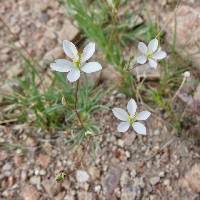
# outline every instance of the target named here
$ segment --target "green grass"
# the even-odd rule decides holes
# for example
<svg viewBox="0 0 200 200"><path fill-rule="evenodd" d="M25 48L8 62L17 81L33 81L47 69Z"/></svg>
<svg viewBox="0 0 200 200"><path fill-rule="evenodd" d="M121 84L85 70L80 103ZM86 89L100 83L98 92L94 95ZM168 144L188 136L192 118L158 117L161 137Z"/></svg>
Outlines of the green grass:
<svg viewBox="0 0 200 200"><path fill-rule="evenodd" d="M156 110L166 114L165 119L167 117L171 127L175 128L177 131L178 134L182 131L181 126L182 121L181 114L183 113L177 112L176 107L179 106L177 100L173 101L173 98L176 92L180 86L182 81L183 81L183 72L184 72L189 69L188 68L188 64L175 52L174 52L172 48L172 52L170 56L170 59L161 63L161 76L159 82L155 83L152 87L150 84L145 84L142 89L142 93L144 97L145 100Z"/></svg>
<svg viewBox="0 0 200 200"><path fill-rule="evenodd" d="M94 123L92 115L97 110L107 109L109 107L98 104L106 92L100 87L97 88L90 84L82 84L78 93L77 110L81 113L81 117L85 125L84 129L80 128L77 119L77 117L74 111L74 103L75 99L73 94L75 85L67 83L65 75L61 73L52 72L52 78L50 79L50 83L48 87L40 81L38 74L34 66L29 60L25 60L24 67L24 76L17 79L18 84L18 88L12 95L6 96L7 104L11 104L14 105L14 110L9 112L9 116L5 115L5 119L9 117L15 109L19 111L15 116L20 122L27 122L31 125L52 131L57 130L66 130L70 131L74 129L83 131L84 132L88 130L98 132L98 127L97 129L96 123Z"/></svg>
<svg viewBox="0 0 200 200"><path fill-rule="evenodd" d="M119 1L121 0L113 1L115 5L111 6L107 1L103 0L90 1L88 0L67 0L65 1L68 13L70 15L74 18L82 32L85 36L96 43L103 53L107 61L115 67L117 71L122 72L126 60L123 56L122 52L126 46L140 38L141 39L148 40L156 35L155 25L151 24L146 25L143 23L137 23L137 18L136 13L134 14L132 10L125 12L123 16L119 16L119 11L121 7L125 5L129 1Z"/></svg>

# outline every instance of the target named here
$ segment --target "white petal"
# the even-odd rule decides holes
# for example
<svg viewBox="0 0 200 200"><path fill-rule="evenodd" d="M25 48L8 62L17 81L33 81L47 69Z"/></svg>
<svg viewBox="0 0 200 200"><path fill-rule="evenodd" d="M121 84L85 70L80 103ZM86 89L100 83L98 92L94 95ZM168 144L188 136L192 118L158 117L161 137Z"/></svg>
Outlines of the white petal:
<svg viewBox="0 0 200 200"><path fill-rule="evenodd" d="M148 111L143 111L139 113L137 117L137 120L146 120L148 118L150 118L148 117L152 114Z"/></svg>
<svg viewBox="0 0 200 200"><path fill-rule="evenodd" d="M91 73L99 71L103 68L102 67L98 62L89 62L85 64L81 69L83 72L87 73Z"/></svg>
<svg viewBox="0 0 200 200"><path fill-rule="evenodd" d="M95 43L92 43L92 42L88 44L83 50L82 58L81 62L83 63L89 59L91 58L95 51Z"/></svg>
<svg viewBox="0 0 200 200"><path fill-rule="evenodd" d="M164 59L167 55L165 51L158 51L154 53L153 57L155 60L159 60Z"/></svg>
<svg viewBox="0 0 200 200"><path fill-rule="evenodd" d="M119 108L113 108L112 111L116 118L118 118L120 120L124 121L128 121L128 116L127 112L123 109Z"/></svg>
<svg viewBox="0 0 200 200"><path fill-rule="evenodd" d="M145 135L146 135L146 127L142 124L138 122L136 122L133 124L133 128L138 134Z"/></svg>
<svg viewBox="0 0 200 200"><path fill-rule="evenodd" d="M145 43L141 42L140 41L138 45L138 49L142 54L146 54L148 50L148 49Z"/></svg>
<svg viewBox="0 0 200 200"><path fill-rule="evenodd" d="M80 76L80 71L77 69L74 68L68 73L67 78L69 81L70 82L74 82L78 80Z"/></svg>
<svg viewBox="0 0 200 200"><path fill-rule="evenodd" d="M129 113L132 117L135 115L137 107L137 105L134 99L130 99L127 105L127 109Z"/></svg>
<svg viewBox="0 0 200 200"><path fill-rule="evenodd" d="M55 62L50 64L51 69L55 71L62 72L69 72L73 66L73 63L67 60L63 59L59 59L55 60Z"/></svg>
<svg viewBox="0 0 200 200"><path fill-rule="evenodd" d="M151 59L149 59L149 63L148 63L150 67L156 69L157 65L157 62L155 60Z"/></svg>
<svg viewBox="0 0 200 200"><path fill-rule="evenodd" d="M128 122L123 122L119 123L119 124L117 128L118 131L121 132L125 132L129 129L130 125Z"/></svg>
<svg viewBox="0 0 200 200"><path fill-rule="evenodd" d="M155 39L151 40L148 45L148 50L153 53L157 50L158 46L158 41L155 37Z"/></svg>
<svg viewBox="0 0 200 200"><path fill-rule="evenodd" d="M142 64L143 64L147 61L147 57L144 55L142 55L137 58L137 63Z"/></svg>
<svg viewBox="0 0 200 200"><path fill-rule="evenodd" d="M78 52L76 47L72 42L65 40L63 42L63 48L66 55L72 59L78 59Z"/></svg>

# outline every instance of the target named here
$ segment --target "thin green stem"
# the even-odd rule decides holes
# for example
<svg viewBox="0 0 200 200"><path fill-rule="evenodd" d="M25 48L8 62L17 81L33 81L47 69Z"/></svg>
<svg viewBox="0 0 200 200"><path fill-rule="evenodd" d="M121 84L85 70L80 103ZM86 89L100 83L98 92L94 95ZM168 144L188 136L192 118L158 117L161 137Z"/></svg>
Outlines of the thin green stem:
<svg viewBox="0 0 200 200"><path fill-rule="evenodd" d="M177 96L180 92L183 87L186 80L186 77L184 77L180 86L173 97L171 101L173 103Z"/></svg>
<svg viewBox="0 0 200 200"><path fill-rule="evenodd" d="M74 93L75 96L74 109L78 119L80 123L82 128L84 128L84 125L82 120L80 114L77 109L78 94L79 86L79 79L76 84L75 95Z"/></svg>

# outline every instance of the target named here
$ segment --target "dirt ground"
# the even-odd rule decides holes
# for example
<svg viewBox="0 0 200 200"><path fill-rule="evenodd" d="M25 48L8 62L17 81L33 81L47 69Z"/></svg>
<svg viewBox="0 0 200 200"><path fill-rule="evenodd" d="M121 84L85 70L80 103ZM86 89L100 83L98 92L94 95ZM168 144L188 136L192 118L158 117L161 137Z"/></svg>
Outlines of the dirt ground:
<svg viewBox="0 0 200 200"><path fill-rule="evenodd" d="M94 138L88 138L84 144L72 150L64 142L69 133L64 131L50 134L43 130L30 127L26 124L0 124L0 200L105 200L119 199L124 200L196 200L200 199L200 148L189 138L177 137L163 118L160 117L160 113L154 113L146 124L148 132L148 136L138 136L131 130L124 134L118 133L116 129L118 122L114 117L111 111L105 111L95 114L95 119L100 122L101 136ZM21 66L22 64L18 51L14 51L12 46L25 48L27 56L31 56L40 61L37 67L42 66L42 71L48 67L47 63L54 58L61 57L63 53L60 47L63 39L71 40L80 32L65 15L65 9L57 1L49 0L40 1L14 0L0 1L0 17L4 20L0 22L0 81L1 93L12 93L15 82L12 81L13 77L18 76L23 73ZM128 99L122 94L114 90L110 96L103 99L102 103L110 102L113 106L125 106ZM54 177L63 170L66 174L64 182L57 182ZM0 115L0 120L4 118Z"/></svg>

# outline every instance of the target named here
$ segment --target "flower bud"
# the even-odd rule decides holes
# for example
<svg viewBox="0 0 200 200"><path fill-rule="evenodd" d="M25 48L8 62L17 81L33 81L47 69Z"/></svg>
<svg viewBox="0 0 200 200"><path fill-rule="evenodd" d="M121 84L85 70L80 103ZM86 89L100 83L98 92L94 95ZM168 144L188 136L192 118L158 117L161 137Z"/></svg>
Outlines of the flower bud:
<svg viewBox="0 0 200 200"><path fill-rule="evenodd" d="M66 105L66 101L64 95L61 100L62 103L65 107Z"/></svg>
<svg viewBox="0 0 200 200"><path fill-rule="evenodd" d="M94 133L90 131L86 131L85 134L85 136L92 136Z"/></svg>
<svg viewBox="0 0 200 200"><path fill-rule="evenodd" d="M184 72L184 76L185 78L189 78L190 77L190 73L191 72L188 71Z"/></svg>

